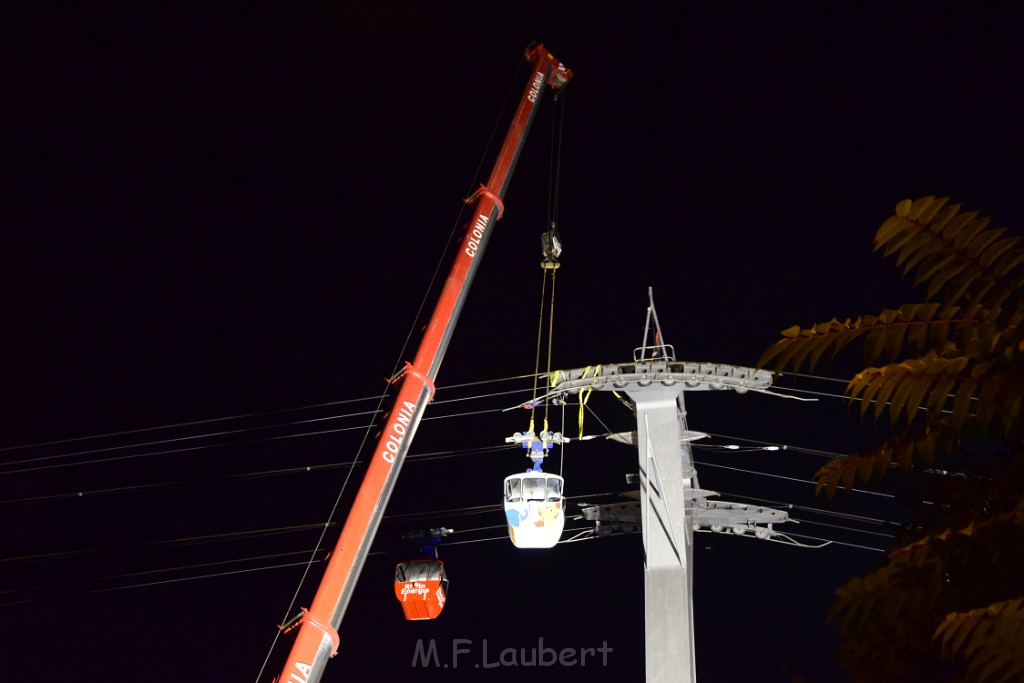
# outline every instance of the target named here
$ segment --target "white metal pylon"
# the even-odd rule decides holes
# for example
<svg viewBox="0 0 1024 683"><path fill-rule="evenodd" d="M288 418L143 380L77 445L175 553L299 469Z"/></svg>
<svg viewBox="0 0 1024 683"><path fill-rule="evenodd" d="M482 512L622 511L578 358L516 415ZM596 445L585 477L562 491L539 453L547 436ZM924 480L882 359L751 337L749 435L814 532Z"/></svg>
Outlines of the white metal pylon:
<svg viewBox="0 0 1024 683"><path fill-rule="evenodd" d="M646 677L647 683L696 682L693 624L693 534L695 525L738 530L753 530L763 538L771 524L788 520L786 512L739 505L717 505L706 500L716 493L700 489L689 443L707 435L687 430L683 391L731 390L765 392L772 385L770 372L725 365L675 361L673 347L663 343L652 300L649 309L644 345L634 350L634 361L558 372L554 392L572 395L590 389L624 392L635 404L641 501L640 514L645 556L645 621ZM654 345L647 344L652 319L655 326Z"/></svg>

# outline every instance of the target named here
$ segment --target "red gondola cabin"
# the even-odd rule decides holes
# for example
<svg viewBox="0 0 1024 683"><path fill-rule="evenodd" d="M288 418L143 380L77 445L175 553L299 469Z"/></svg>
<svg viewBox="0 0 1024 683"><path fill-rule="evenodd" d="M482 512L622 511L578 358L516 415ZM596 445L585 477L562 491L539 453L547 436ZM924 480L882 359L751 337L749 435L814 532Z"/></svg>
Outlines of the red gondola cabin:
<svg viewBox="0 0 1024 683"><path fill-rule="evenodd" d="M428 560L424 559L400 563L396 566L395 577L395 594L403 609L406 620L434 619L440 614L445 605L449 583L442 562L434 559Z"/></svg>

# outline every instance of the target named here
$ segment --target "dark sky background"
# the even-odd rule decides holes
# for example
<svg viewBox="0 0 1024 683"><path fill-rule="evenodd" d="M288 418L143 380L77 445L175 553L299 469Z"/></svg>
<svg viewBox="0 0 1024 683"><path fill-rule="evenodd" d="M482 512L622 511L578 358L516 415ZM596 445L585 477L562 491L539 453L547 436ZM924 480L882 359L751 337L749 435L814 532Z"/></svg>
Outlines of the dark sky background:
<svg viewBox="0 0 1024 683"><path fill-rule="evenodd" d="M2 182L0 436L0 661L8 678L254 681L302 575L301 553L314 547L317 529L271 534L265 530L325 523L369 420L375 401L338 402L380 395L395 364L415 353L402 348L460 213L461 199L484 177L506 124L501 104L522 92L522 49L539 39L576 73L566 95L558 217L565 247L558 283L553 364L564 368L627 360L641 340L648 287L653 287L664 332L682 359L751 366L785 326L873 312L920 297L870 245L875 230L902 198L947 194L1019 230L1024 144L1018 12L920 7L725 4L708 9L655 5L626 10L599 3L518 3L485 7L469 3L314 3L185 9L176 5L51 7L7 24ZM641 680L643 669L642 552L636 534L525 554L504 540L441 547L453 583L450 604L436 623L405 623L390 593L404 532L444 524L468 542L501 535L502 514L436 513L498 503L502 477L526 465L518 450L493 448L526 426L526 414L500 411L520 401L530 381L463 386L533 372L540 279L539 238L547 219L552 106L546 97L438 380L438 390L392 500L386 520L341 630L341 654L329 664L325 681L479 680L473 667L412 669L416 640L434 638L443 658L458 638L492 649L533 646L614 648L605 668L491 669L489 679ZM835 635L823 618L835 586L872 568L882 554L845 546L811 550L702 534L696 540L696 643L701 680L843 680L831 659ZM687 399L690 428L715 434L712 446L747 440L844 453L870 444L869 432L834 398L813 405L758 396L695 395ZM809 484L721 469L722 465L807 480L824 460L795 448L779 452L697 451L702 486L724 493L830 509ZM636 462L631 449L592 441L566 451L565 474L569 496L620 491ZM888 520L899 515L889 498L853 493L835 508ZM632 416L607 396L595 396L592 408L612 429L630 429ZM883 547L884 538L804 525L801 533ZM230 417L247 417L47 445L38 444ZM278 642L262 682L273 678L291 640ZM323 567L316 564L295 603L307 605ZM512 386L521 393L460 402ZM338 520L355 490L359 471L343 495ZM254 475L309 466L302 474Z"/></svg>

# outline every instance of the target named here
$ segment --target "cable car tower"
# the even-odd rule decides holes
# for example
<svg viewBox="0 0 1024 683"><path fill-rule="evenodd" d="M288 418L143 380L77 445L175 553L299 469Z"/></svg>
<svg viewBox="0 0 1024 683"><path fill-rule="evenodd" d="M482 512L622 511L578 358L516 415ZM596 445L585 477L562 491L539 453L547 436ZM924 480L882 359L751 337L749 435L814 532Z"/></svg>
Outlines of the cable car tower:
<svg viewBox="0 0 1024 683"><path fill-rule="evenodd" d="M693 627L693 531L701 526L738 533L748 532L763 538L774 534L770 525L788 520L786 512L740 505L718 504L706 500L717 493L700 489L689 443L708 435L688 430L683 396L685 391L733 390L740 394L749 391L766 392L771 385L770 372L726 365L676 361L673 347L664 343L650 290L643 345L634 350L632 362L556 372L552 377L554 394L576 394L593 389L626 393L635 404L641 503L640 515L645 556L645 615L646 679L649 683L696 682Z"/></svg>

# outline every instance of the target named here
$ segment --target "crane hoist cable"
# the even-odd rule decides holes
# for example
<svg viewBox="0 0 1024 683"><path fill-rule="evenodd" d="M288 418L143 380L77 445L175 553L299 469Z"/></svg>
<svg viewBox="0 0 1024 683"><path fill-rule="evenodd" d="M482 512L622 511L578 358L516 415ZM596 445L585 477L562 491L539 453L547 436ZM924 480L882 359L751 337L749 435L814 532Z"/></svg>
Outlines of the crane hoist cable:
<svg viewBox="0 0 1024 683"><path fill-rule="evenodd" d="M543 396L539 396L542 352L546 344L545 376L550 378L552 370L553 339L556 278L562 247L558 226L558 211L563 124L564 120L564 93L558 93L553 116L549 181L547 227L541 236L542 259L540 263L542 272L541 293L539 305L533 391L531 401L527 404L530 409L529 427L525 435L518 434L508 440L520 442L527 450L537 469L554 443L562 443L561 435L550 432L550 410L553 399L546 387ZM538 408L543 403L542 427L537 434Z"/></svg>

